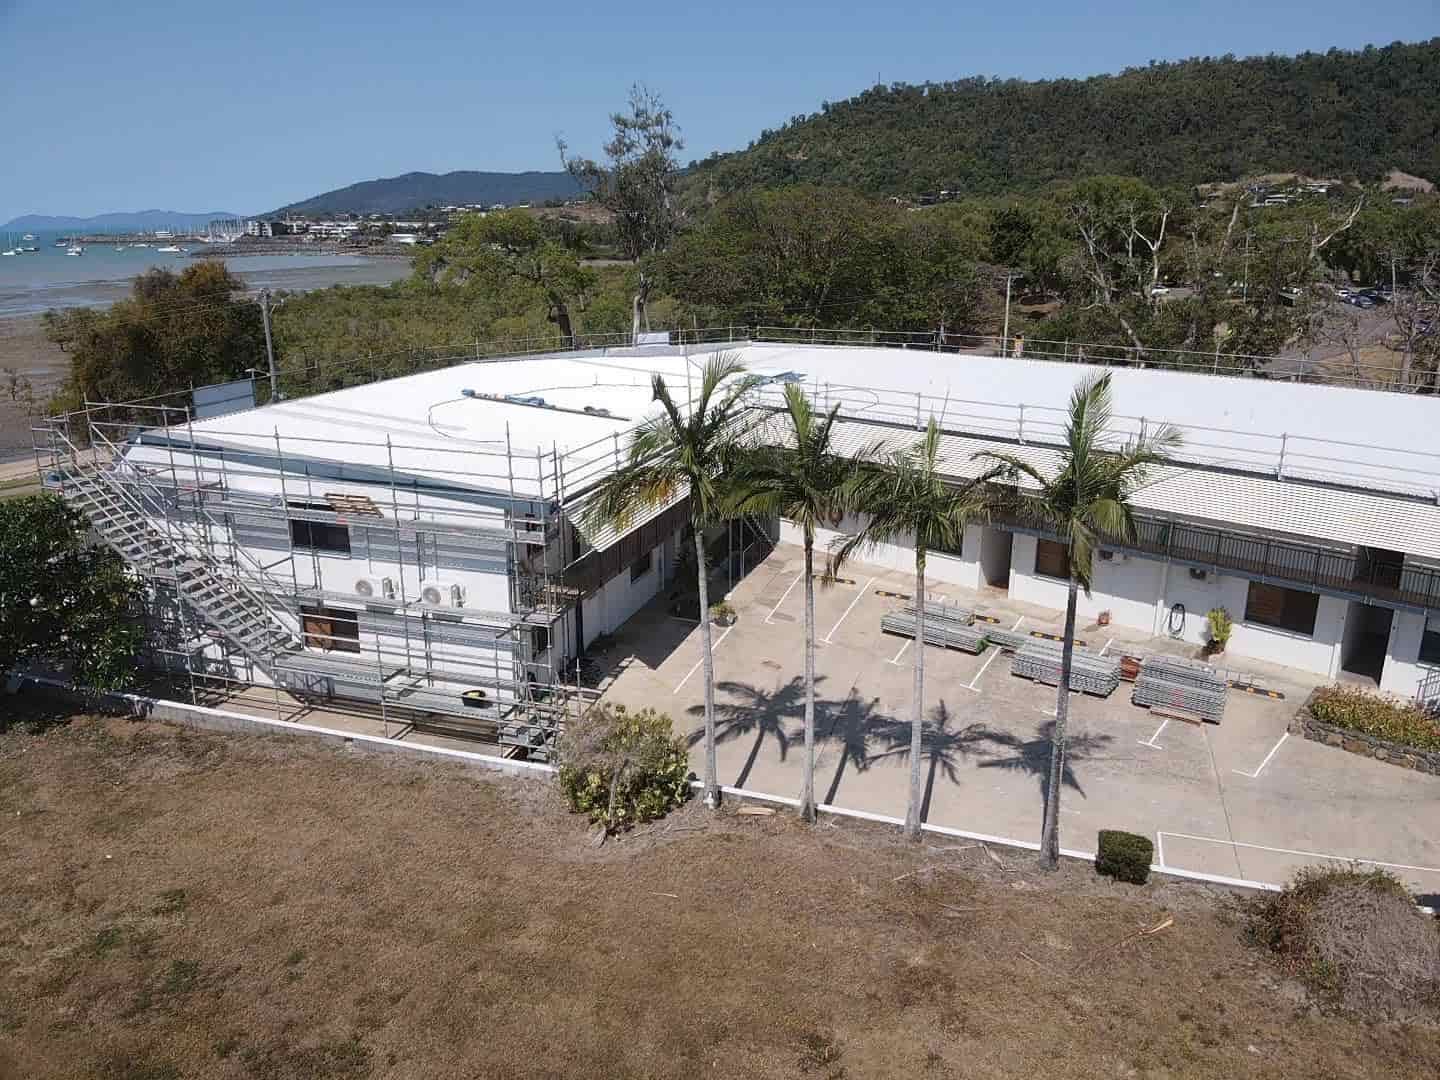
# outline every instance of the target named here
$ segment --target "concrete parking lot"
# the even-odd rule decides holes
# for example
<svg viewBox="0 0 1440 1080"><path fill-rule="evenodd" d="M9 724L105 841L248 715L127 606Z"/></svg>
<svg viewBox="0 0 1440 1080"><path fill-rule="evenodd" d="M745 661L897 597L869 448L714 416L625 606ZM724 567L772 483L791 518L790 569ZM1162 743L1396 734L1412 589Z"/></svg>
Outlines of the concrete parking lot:
<svg viewBox="0 0 1440 1080"><path fill-rule="evenodd" d="M1287 722L1317 681L1312 675L1264 664L1236 662L1237 672L1284 699L1232 690L1220 726L1167 721L1131 703L1128 682L1107 699L1072 695L1070 742L1061 817L1062 846L1093 852L1097 829L1120 828L1152 835L1162 866L1280 884L1298 867L1325 859L1360 860L1387 865L1424 896L1440 897L1440 780L1286 735ZM926 822L1025 842L1038 839L1056 690L1010 675L1010 655L992 647L978 657L930 646L926 652ZM817 795L823 803L898 817L905 813L913 644L880 631L881 615L904 604L914 585L908 575L852 563L838 584L817 589ZM714 628L721 783L779 796L798 794L803 700L803 564L799 549L781 545L729 595L740 616L735 626ZM698 624L673 617L657 602L633 617L609 649L614 668L606 699L666 711L695 742L691 761L701 771L702 684ZM1009 627L1058 634L1063 613L1014 603L1001 591L976 594L941 584L930 593L970 607ZM1186 645L1089 624L1078 629L1088 648L1108 651L1185 651Z"/></svg>

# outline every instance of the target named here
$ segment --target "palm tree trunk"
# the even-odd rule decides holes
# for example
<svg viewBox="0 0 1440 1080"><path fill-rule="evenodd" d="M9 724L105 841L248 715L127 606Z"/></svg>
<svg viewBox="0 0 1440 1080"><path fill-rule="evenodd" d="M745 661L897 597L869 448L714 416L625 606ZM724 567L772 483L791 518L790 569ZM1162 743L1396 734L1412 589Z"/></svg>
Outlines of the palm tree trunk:
<svg viewBox="0 0 1440 1080"><path fill-rule="evenodd" d="M1070 692L1069 685L1073 656L1078 584L1072 573L1069 584L1056 712L1052 736L1052 746L1041 839L1040 865L1044 869L1053 870L1058 868L1059 856L1058 818L1064 767L1066 733Z"/></svg>
<svg viewBox="0 0 1440 1080"><path fill-rule="evenodd" d="M918 841L921 835L922 757L924 695L924 643L926 587L925 583L926 551L917 544L916 551L916 622L910 763L909 798L903 832L907 838Z"/></svg>
<svg viewBox="0 0 1440 1080"><path fill-rule="evenodd" d="M815 693L815 620L813 566L813 529L806 527L804 539L805 608L805 669L804 754L799 812L803 821L813 823L816 818L814 791Z"/></svg>
<svg viewBox="0 0 1440 1080"><path fill-rule="evenodd" d="M716 736L712 637L708 596L708 572L703 529L696 525L693 530L696 553L701 632L704 693L704 738L705 748L704 803L713 810L720 806L721 798L716 757Z"/></svg>

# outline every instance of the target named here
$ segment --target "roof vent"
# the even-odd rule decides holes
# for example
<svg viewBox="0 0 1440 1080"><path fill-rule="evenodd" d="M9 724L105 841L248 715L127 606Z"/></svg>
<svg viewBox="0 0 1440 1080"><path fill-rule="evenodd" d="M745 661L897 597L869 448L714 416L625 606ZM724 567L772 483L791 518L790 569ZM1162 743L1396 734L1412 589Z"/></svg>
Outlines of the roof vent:
<svg viewBox="0 0 1440 1080"><path fill-rule="evenodd" d="M606 417L612 415L608 408L586 405L583 411L587 414Z"/></svg>

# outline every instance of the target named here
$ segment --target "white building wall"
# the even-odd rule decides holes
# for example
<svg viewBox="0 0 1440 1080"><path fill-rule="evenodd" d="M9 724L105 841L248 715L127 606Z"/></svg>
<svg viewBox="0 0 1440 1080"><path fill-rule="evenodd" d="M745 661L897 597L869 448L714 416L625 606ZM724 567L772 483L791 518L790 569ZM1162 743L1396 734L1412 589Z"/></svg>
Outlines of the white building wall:
<svg viewBox="0 0 1440 1080"><path fill-rule="evenodd" d="M1121 562L1118 555L1112 563L1097 561L1091 595L1079 594L1076 618L1089 623L1101 610L1111 611L1113 623L1158 636L1172 636L1199 647L1208 639L1207 612L1224 606L1235 625L1227 650L1234 655L1294 667L1332 678L1338 672L1347 606L1345 599L1320 596L1313 635L1303 635L1244 621L1249 579L1212 573L1203 581L1193 580L1186 566L1160 562L1131 555ZM1014 599L1064 612L1068 583L1034 574L1036 537L1016 533L1013 546L1010 594ZM1170 627L1171 607L1178 603L1184 605L1183 628L1174 634Z"/></svg>
<svg viewBox="0 0 1440 1080"><path fill-rule="evenodd" d="M630 568L626 568L595 592L582 600L583 644L587 647L600 633L613 633L637 611L657 595L673 577L679 534L666 539L651 550L651 565L647 572L632 581Z"/></svg>
<svg viewBox="0 0 1440 1080"><path fill-rule="evenodd" d="M927 591L934 593L937 582L956 585L977 591L981 583L979 559L981 530L979 526L966 526L960 555L931 551L926 558ZM856 557L867 564L913 576L915 565L913 545L908 539L901 543L886 543L860 552ZM864 517L848 514L836 528L817 528L815 542L815 561L817 572L823 567L825 557L835 544L859 531L865 524ZM798 525L783 519L780 526L780 541L797 546L803 545L803 534Z"/></svg>
<svg viewBox="0 0 1440 1080"><path fill-rule="evenodd" d="M1396 611L1392 622L1386 658L1380 685L1382 690L1408 697L1414 695L1421 682L1436 666L1419 661L1419 650L1427 618L1418 612Z"/></svg>

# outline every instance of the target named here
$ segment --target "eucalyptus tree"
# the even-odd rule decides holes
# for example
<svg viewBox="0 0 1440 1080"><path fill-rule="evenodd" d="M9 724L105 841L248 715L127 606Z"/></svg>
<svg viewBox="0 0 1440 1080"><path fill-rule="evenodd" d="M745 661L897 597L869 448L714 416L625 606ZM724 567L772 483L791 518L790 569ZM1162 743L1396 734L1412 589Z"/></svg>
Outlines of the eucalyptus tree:
<svg viewBox="0 0 1440 1080"><path fill-rule="evenodd" d="M907 448L885 451L881 445L865 451L851 485L850 504L862 517L862 527L836 547L837 558L844 560L857 551L888 543L913 543L915 562L915 644L913 664L913 691L909 759L910 767L909 795L904 831L909 838L919 839L922 807L922 760L923 756L926 565L930 550L959 550L967 522L987 515L991 481L1004 470L1000 465L973 478L957 479L946 476L941 461L941 431L932 415L923 438Z"/></svg>
<svg viewBox="0 0 1440 1080"><path fill-rule="evenodd" d="M642 424L633 435L626 460L601 483L581 520L590 525L609 523L625 530L641 514L661 508L682 497L688 497L696 561L703 663L705 752L704 798L707 806L718 807L721 793L717 777L713 655L708 593L708 569L704 538L705 528L723 519L730 504L727 465L735 456L745 395L757 384L734 354L716 353L706 362L695 398L683 406L675 401L662 375L652 376L652 399L661 406L660 413Z"/></svg>
<svg viewBox="0 0 1440 1080"><path fill-rule="evenodd" d="M1112 401L1110 373L1087 376L1073 389L1059 453L1059 469L1047 477L1033 463L1013 454L983 452L975 456L1000 468L1007 479L1028 483L1029 490L1015 495L1014 510L1031 523L1057 536L1066 548L1069 580L1060 675L1041 837L1041 866L1055 870L1059 859L1058 814L1065 760L1070 678L1073 660L1077 599L1080 588L1090 595L1095 549L1107 537L1123 542L1134 538L1131 498L1151 470L1180 445L1180 433L1165 425L1118 445L1111 431Z"/></svg>
<svg viewBox="0 0 1440 1080"><path fill-rule="evenodd" d="M839 520L846 510L852 462L833 451L832 438L839 405L824 415L817 414L802 389L793 383L785 385L785 431L783 441L748 444L737 459L734 504L737 511L778 515L794 523L801 529L804 555L805 654L804 753L799 811L803 821L815 821L814 768L815 720L815 582L814 553L816 528ZM831 581L839 560L832 556L825 570L825 581Z"/></svg>

